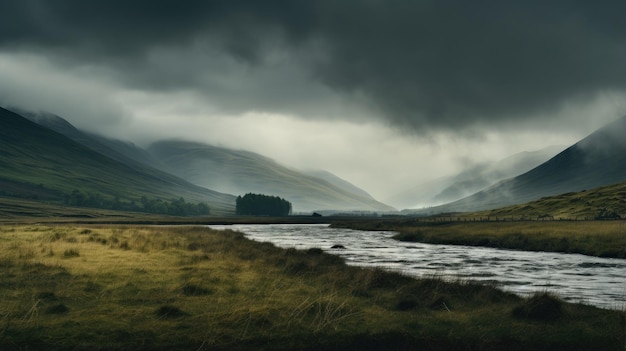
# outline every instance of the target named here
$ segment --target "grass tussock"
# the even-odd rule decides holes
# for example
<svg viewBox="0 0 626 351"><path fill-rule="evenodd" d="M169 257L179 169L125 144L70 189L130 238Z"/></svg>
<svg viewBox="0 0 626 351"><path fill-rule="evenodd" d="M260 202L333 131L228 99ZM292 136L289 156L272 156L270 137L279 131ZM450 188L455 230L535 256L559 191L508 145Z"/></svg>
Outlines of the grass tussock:
<svg viewBox="0 0 626 351"><path fill-rule="evenodd" d="M0 350L44 349L49 350L127 350L288 350L315 349L340 350L427 349L432 350L465 349L497 350L505 346L510 350L557 349L586 350L621 350L624 344L624 322L621 312L565 303L550 296L523 299L490 287L466 282L451 282L436 278L418 280L380 270L346 266L341 259L316 248L304 251L279 249L270 244L249 241L240 233L198 227L72 226L0 226L0 330Z"/></svg>

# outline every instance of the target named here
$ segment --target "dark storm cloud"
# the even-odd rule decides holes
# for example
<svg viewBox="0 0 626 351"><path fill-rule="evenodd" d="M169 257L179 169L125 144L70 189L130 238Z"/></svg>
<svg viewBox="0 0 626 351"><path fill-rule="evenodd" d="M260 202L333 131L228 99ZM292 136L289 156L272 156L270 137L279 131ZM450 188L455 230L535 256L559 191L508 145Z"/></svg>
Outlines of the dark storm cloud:
<svg viewBox="0 0 626 351"><path fill-rule="evenodd" d="M286 109L298 115L298 104L324 104L324 94L315 95L306 85L307 80L322 84L345 96L360 96L376 106L381 115L397 125L419 129L425 126L456 128L476 122L490 123L553 111L567 101L591 99L602 92L626 91L626 1L305 1L72 1L16 0L0 2L0 51L17 50L45 54L65 65L84 64L100 65L112 69L126 85L147 89L193 89L224 102L230 109L282 111ZM277 61L270 61L276 55L283 58Z"/></svg>

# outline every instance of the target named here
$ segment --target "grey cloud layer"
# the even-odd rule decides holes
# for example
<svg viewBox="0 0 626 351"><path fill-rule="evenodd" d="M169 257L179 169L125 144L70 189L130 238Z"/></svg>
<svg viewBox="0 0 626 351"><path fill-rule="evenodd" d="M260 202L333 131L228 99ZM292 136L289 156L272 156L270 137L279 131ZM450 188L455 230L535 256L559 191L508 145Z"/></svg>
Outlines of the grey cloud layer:
<svg viewBox="0 0 626 351"><path fill-rule="evenodd" d="M48 55L60 66L95 65L109 69L113 77L129 87L158 90L192 89L214 100L216 105L231 112L262 110L297 114L328 102L335 93L348 99L358 96L393 124L418 130L424 127L451 129L478 122L489 123L525 117L552 110L571 100L590 99L602 92L626 91L626 2L621 1L291 1L130 1L9 0L0 2L0 51L20 51Z"/></svg>

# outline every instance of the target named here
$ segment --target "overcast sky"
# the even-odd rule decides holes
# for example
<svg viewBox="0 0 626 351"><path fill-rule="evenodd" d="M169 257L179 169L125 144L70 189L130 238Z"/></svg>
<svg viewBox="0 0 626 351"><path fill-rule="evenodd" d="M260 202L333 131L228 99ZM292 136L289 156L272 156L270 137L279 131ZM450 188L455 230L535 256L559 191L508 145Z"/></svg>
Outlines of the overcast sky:
<svg viewBox="0 0 626 351"><path fill-rule="evenodd" d="M165 1L161 0L0 0L0 105L57 113L78 127L145 145L161 138L181 138L257 152L293 167L326 169L364 188L379 199L482 161L494 161L521 151L535 150L551 145L570 145L605 124L626 113L626 1L506 1L284 0Z"/></svg>

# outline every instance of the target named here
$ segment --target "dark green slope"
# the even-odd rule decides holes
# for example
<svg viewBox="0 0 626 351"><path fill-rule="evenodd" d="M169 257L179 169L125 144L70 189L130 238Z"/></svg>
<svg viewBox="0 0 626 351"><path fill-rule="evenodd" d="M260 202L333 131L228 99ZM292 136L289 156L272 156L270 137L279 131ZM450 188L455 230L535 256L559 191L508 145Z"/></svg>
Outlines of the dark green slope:
<svg viewBox="0 0 626 351"><path fill-rule="evenodd" d="M169 199L182 197L189 202L206 202L214 214L226 214L234 212L234 197L196 186L177 178L164 176L163 172L151 172L147 169L138 169L112 159L62 135L28 120L13 112L0 108L0 186L0 194L18 197L28 197L51 201L59 201L76 189L86 193L97 193L109 198L118 198L123 201L137 201L143 196L152 199Z"/></svg>
<svg viewBox="0 0 626 351"><path fill-rule="evenodd" d="M479 211L532 201L543 197L578 191L616 184L626 180L626 115L589 135L585 138L539 166L521 175L501 182L493 186L458 201L428 209L429 213Z"/></svg>
<svg viewBox="0 0 626 351"><path fill-rule="evenodd" d="M292 203L294 212L330 210L341 211L394 211L395 209L377 201L363 191L356 192L345 186L339 186L323 179L305 174L285 167L270 159L252 152L228 149L199 143L176 141L164 141L153 144L148 150L160 161L168 166L174 174L194 183L216 190L242 195L248 192L279 196L284 198Z"/></svg>

